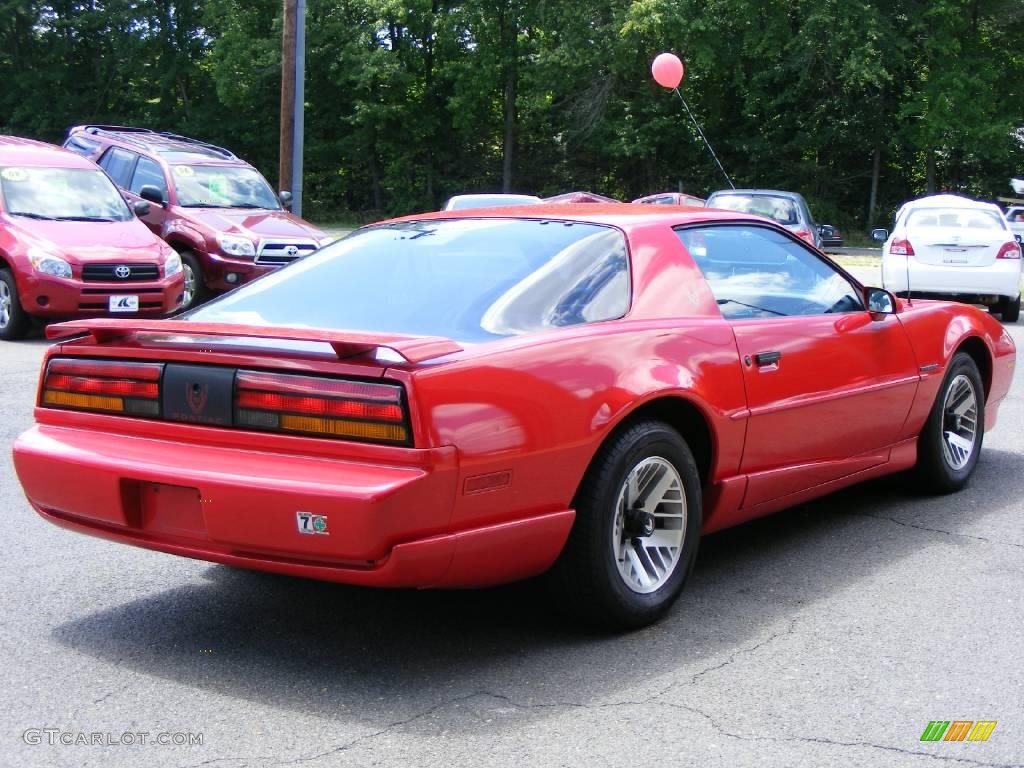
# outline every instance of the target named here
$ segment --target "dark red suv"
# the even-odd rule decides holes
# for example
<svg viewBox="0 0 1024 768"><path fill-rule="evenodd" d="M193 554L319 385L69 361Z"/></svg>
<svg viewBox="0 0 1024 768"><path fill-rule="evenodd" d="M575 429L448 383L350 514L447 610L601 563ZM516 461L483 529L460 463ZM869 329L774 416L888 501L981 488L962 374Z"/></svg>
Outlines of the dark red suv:
<svg viewBox="0 0 1024 768"><path fill-rule="evenodd" d="M222 147L175 134L130 127L87 125L70 128L64 146L99 163L130 202L143 199L154 204L142 220L181 255L185 274L184 308L203 302L214 293L230 289L318 249L331 238L326 233L284 209L291 196L284 192L279 197L255 168Z"/></svg>

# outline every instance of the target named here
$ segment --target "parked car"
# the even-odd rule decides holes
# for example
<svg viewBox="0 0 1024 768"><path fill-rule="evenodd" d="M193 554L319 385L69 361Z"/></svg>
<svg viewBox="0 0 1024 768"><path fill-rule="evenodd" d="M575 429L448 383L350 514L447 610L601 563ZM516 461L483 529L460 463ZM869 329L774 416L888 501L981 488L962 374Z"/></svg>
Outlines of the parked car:
<svg viewBox="0 0 1024 768"><path fill-rule="evenodd" d="M609 197L586 191L573 191L549 197L543 198L542 202L550 204L575 204L584 203L617 204L621 201Z"/></svg>
<svg viewBox="0 0 1024 768"><path fill-rule="evenodd" d="M443 207L445 211L470 209L471 208L501 207L536 204L540 202L540 197L529 195L498 193L485 193L483 194L468 194L456 195L448 199Z"/></svg>
<svg viewBox="0 0 1024 768"><path fill-rule="evenodd" d="M903 204L896 214L893 230L877 229L872 232L873 239L884 242L882 249L883 286L897 294L955 299L986 305L1006 322L1016 322L1020 314L1021 249L1002 212L996 205L957 195L942 194L924 197Z"/></svg>
<svg viewBox="0 0 1024 768"><path fill-rule="evenodd" d="M840 230L833 225L823 224L818 227L821 240L822 247L842 247L844 242Z"/></svg>
<svg viewBox="0 0 1024 768"><path fill-rule="evenodd" d="M150 203L137 203L134 213L104 173L91 162L58 147L26 139L0 135L0 339L11 340L25 336L32 317L50 319L94 316L110 314L165 315L179 307L183 293L182 263L178 255L154 235L135 216L146 212Z"/></svg>
<svg viewBox="0 0 1024 768"><path fill-rule="evenodd" d="M959 303L901 301L884 289L864 287L831 261L769 220L712 209L619 205L547 206L512 213L495 209L425 214L368 226L296 263L173 321L80 320L47 329L49 337L69 339L47 351L39 390L38 421L14 445L14 465L30 502L45 519L69 529L151 549L233 565L362 585L398 587L482 587L544 573L564 606L594 621L620 627L648 624L670 607L692 570L700 536L877 476L912 468L925 489L944 493L964 486L976 466L984 435L1011 383L1015 354L1013 340L990 314Z"/></svg>
<svg viewBox="0 0 1024 768"><path fill-rule="evenodd" d="M711 194L706 201L706 206L758 215L774 220L802 239L820 249L822 245L821 234L805 200L799 193L775 190L757 189L731 189L717 191Z"/></svg>
<svg viewBox="0 0 1024 768"><path fill-rule="evenodd" d="M1024 206L1010 206L1007 210L1005 215L1011 230L1017 238L1024 239Z"/></svg>
<svg viewBox="0 0 1024 768"><path fill-rule="evenodd" d="M130 201L147 200L154 205L141 219L181 255L186 282L184 309L203 302L216 292L226 291L310 253L331 239L325 232L284 210L281 203L290 201L290 193L276 194L258 171L225 148L179 135L129 127L87 125L70 128L64 147L97 161Z"/></svg>
<svg viewBox="0 0 1024 768"><path fill-rule="evenodd" d="M679 192L666 192L649 195L631 201L635 204L676 205L689 206L704 207L705 199Z"/></svg>

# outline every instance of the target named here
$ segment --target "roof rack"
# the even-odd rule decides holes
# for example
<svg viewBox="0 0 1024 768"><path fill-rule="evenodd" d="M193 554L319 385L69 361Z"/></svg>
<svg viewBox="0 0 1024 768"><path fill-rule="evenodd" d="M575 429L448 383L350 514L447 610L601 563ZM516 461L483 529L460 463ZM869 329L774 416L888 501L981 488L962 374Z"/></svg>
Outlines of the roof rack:
<svg viewBox="0 0 1024 768"><path fill-rule="evenodd" d="M226 148L200 140L166 131L160 132L145 128L112 125L90 124L80 127L85 133L95 135L105 134L134 145L142 147L151 147L154 143L168 145L175 143L197 146L219 155L227 159L238 159L236 155Z"/></svg>
<svg viewBox="0 0 1024 768"><path fill-rule="evenodd" d="M160 132L159 135L185 143L198 145L221 154L230 159L237 159L234 153L227 149L214 144L193 138L170 132Z"/></svg>

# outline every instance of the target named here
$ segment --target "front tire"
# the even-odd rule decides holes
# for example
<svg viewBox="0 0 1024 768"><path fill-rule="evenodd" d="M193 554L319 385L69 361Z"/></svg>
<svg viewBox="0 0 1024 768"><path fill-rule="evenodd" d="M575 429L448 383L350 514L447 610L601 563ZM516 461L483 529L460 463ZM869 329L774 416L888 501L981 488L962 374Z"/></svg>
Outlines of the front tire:
<svg viewBox="0 0 1024 768"><path fill-rule="evenodd" d="M701 487L697 467L690 449L679 433L663 422L644 421L621 428L601 448L584 477L574 501L577 516L568 541L550 576L565 607L590 623L607 628L622 629L648 625L663 615L678 597L695 563L702 522Z"/></svg>
<svg viewBox="0 0 1024 768"><path fill-rule="evenodd" d="M193 252L187 250L179 252L182 262L184 277L183 299L178 311L184 311L198 306L206 302L212 295L205 284L199 260Z"/></svg>
<svg viewBox="0 0 1024 768"><path fill-rule="evenodd" d="M0 340L14 341L24 338L28 331L31 323L30 318L21 305L16 282L13 274L10 270L4 269L0 271Z"/></svg>
<svg viewBox="0 0 1024 768"><path fill-rule="evenodd" d="M984 438L984 387L976 364L968 354L960 352L953 357L930 413L919 439L917 464L915 470L923 490L933 493L949 493L959 490L967 483L977 464Z"/></svg>

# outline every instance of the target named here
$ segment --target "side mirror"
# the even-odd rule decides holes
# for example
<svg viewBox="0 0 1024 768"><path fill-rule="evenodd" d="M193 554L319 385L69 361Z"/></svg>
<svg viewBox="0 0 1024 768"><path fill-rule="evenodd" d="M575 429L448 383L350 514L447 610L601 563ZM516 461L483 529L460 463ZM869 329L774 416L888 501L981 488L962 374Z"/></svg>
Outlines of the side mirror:
<svg viewBox="0 0 1024 768"><path fill-rule="evenodd" d="M164 206L165 204L163 193L159 188L153 185L143 185L139 191L139 196L145 200L160 206Z"/></svg>
<svg viewBox="0 0 1024 768"><path fill-rule="evenodd" d="M868 311L873 315L877 315L871 319L878 320L883 319L885 315L889 315L896 314L898 305L895 296L890 292L881 288L868 287L864 289L864 296Z"/></svg>
<svg viewBox="0 0 1024 768"><path fill-rule="evenodd" d="M1024 244L1024 235L1019 234L1015 234L1015 238L1018 244Z"/></svg>
<svg viewBox="0 0 1024 768"><path fill-rule="evenodd" d="M135 201L132 207L137 217L142 217L148 215L151 210L151 203L145 200Z"/></svg>
<svg viewBox="0 0 1024 768"><path fill-rule="evenodd" d="M292 192L283 190L279 192L279 198L284 208L290 210L293 198Z"/></svg>
<svg viewBox="0 0 1024 768"><path fill-rule="evenodd" d="M884 242L888 239L889 235L889 231L885 229L875 229L871 231L871 239L877 242Z"/></svg>

